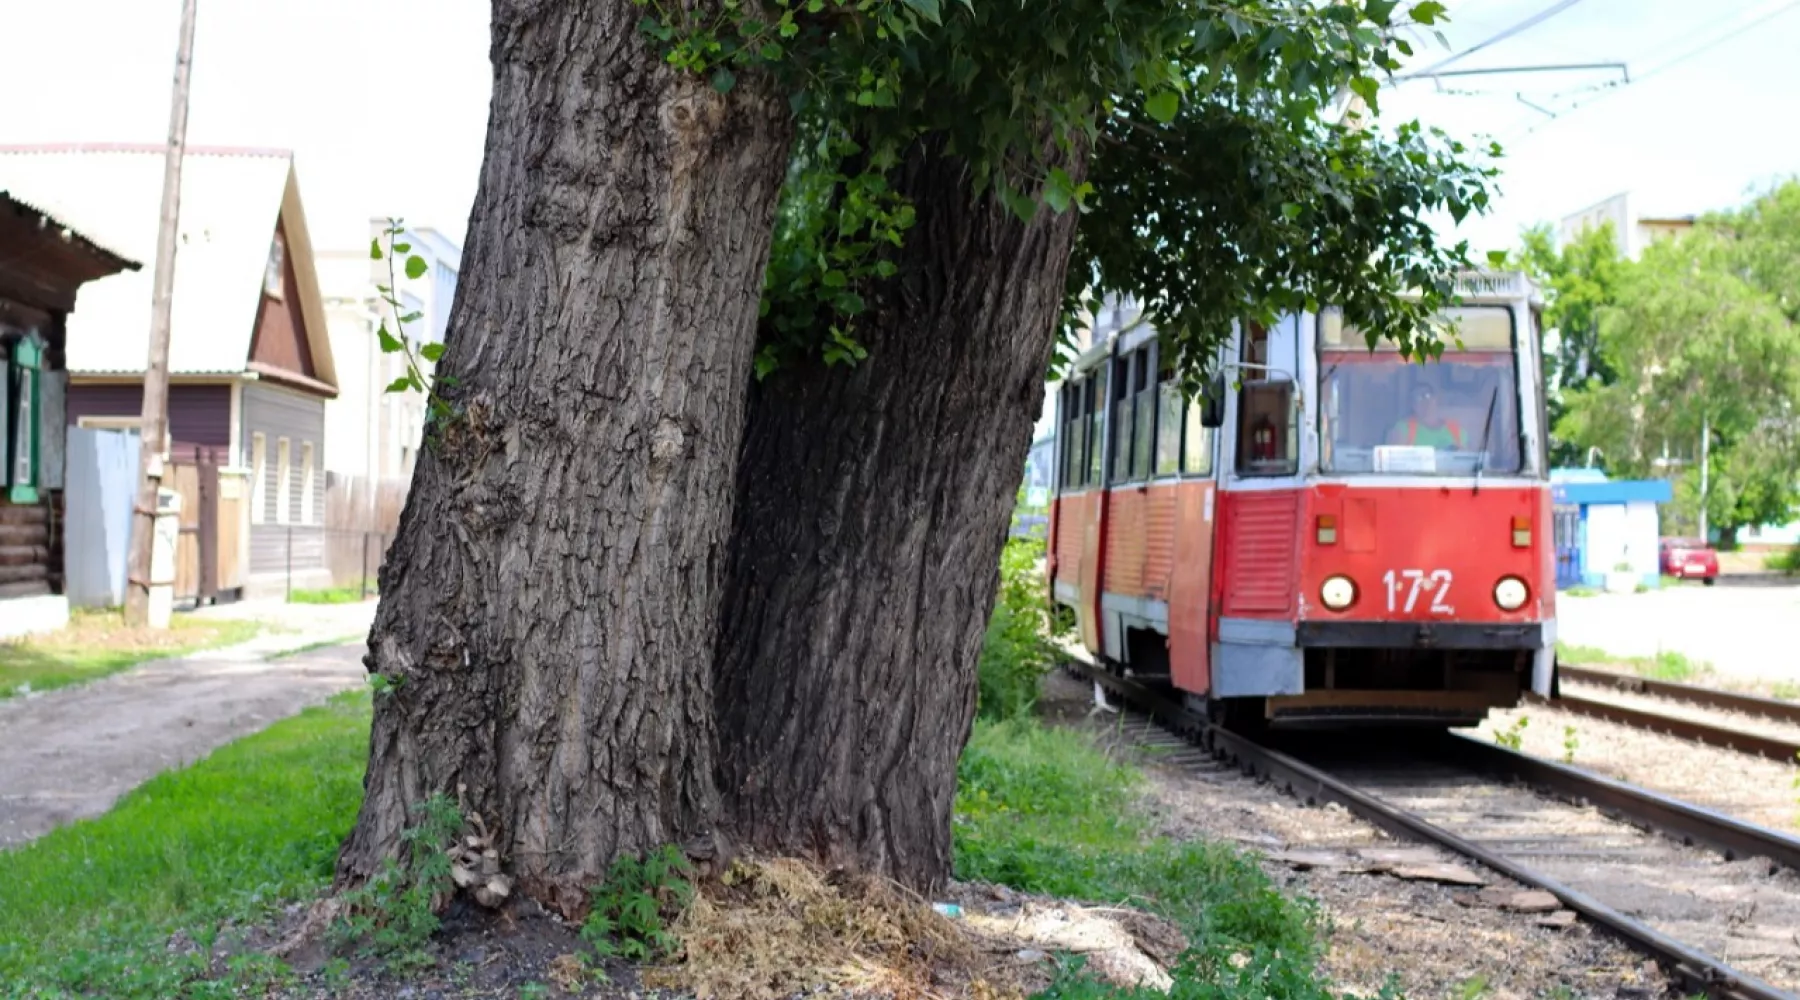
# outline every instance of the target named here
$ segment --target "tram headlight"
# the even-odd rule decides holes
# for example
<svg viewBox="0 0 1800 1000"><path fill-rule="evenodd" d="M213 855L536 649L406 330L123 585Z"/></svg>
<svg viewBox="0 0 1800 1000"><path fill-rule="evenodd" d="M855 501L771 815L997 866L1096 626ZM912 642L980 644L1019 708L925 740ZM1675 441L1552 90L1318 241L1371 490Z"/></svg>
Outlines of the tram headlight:
<svg viewBox="0 0 1800 1000"><path fill-rule="evenodd" d="M1320 587L1320 597L1323 604L1329 609L1339 611L1346 609L1356 600L1356 588L1352 580L1345 576L1339 575L1327 578Z"/></svg>
<svg viewBox="0 0 1800 1000"><path fill-rule="evenodd" d="M1503 611L1516 611L1525 604L1529 592L1525 583L1518 578L1508 576L1501 579L1496 585L1494 591L1495 602Z"/></svg>

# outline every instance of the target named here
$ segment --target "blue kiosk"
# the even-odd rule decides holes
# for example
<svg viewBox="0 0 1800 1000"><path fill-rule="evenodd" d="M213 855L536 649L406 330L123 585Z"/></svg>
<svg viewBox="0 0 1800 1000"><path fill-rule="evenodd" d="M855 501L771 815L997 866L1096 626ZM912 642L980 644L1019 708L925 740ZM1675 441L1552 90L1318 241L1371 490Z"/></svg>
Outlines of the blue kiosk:
<svg viewBox="0 0 1800 1000"><path fill-rule="evenodd" d="M1554 540L1557 551L1557 588L1604 586L1608 575L1627 565L1641 584L1654 588L1660 584L1660 523L1657 505L1672 500L1672 484L1667 480L1613 481L1596 469L1556 469L1551 471Z"/></svg>

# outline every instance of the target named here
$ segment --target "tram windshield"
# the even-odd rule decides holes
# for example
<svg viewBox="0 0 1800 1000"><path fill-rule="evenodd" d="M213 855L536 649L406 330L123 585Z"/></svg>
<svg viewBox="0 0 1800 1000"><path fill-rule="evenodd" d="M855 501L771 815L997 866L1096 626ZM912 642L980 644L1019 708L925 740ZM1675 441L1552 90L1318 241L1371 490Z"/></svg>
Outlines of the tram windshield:
<svg viewBox="0 0 1800 1000"><path fill-rule="evenodd" d="M1320 316L1322 469L1329 473L1456 475L1517 473L1521 467L1519 412L1512 311L1505 306L1479 306L1448 309L1444 316L1453 326L1440 359L1408 362L1385 341L1370 351L1361 331L1344 323L1338 311L1329 309Z"/></svg>

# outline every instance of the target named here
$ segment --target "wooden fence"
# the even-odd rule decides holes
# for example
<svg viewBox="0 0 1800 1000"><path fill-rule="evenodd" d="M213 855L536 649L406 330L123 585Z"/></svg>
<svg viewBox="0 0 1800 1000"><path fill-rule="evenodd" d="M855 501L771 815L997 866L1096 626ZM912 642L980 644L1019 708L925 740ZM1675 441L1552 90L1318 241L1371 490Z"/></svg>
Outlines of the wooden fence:
<svg viewBox="0 0 1800 1000"><path fill-rule="evenodd" d="M246 559L244 528L247 484L243 473L223 471L228 456L225 449L176 448L163 478L163 484L181 496L180 531L176 547L175 601L201 603L244 586Z"/></svg>
<svg viewBox="0 0 1800 1000"><path fill-rule="evenodd" d="M357 586L366 580L372 587L397 526L409 483L405 479L391 478L372 481L366 477L327 472L325 503L326 564L332 575L334 587Z"/></svg>

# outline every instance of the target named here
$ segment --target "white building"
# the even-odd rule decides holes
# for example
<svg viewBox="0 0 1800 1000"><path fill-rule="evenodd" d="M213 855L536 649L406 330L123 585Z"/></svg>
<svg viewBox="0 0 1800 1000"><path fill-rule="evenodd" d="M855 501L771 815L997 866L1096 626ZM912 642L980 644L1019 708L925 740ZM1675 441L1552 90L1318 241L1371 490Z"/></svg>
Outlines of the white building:
<svg viewBox="0 0 1800 1000"><path fill-rule="evenodd" d="M1693 216L1644 215L1629 192L1622 192L1568 215L1559 222L1556 235L1559 245L1566 245L1585 231L1611 221L1616 242L1621 255L1629 259L1636 259L1651 242L1691 230L1695 221Z"/></svg>
<svg viewBox="0 0 1800 1000"><path fill-rule="evenodd" d="M403 306L401 315L421 314L404 328L414 347L443 341L460 269L461 248L432 228L410 228L393 242L409 245L409 253L394 261L372 259L368 246L318 253L317 264L332 343L340 374L340 395L326 408L327 471L376 483L387 481L409 482L422 435L426 404L421 392L388 393L385 388L406 372L404 355L383 353L378 332L384 322L391 333L399 327L396 313L384 300L378 286L394 287ZM404 273L404 256L420 255L428 266L422 277L410 280ZM370 220L370 236L387 248L386 220Z"/></svg>

